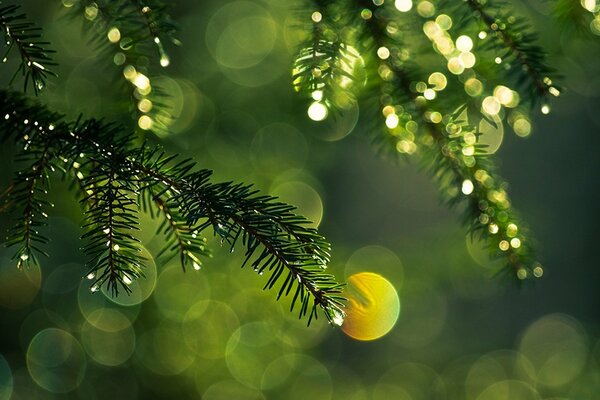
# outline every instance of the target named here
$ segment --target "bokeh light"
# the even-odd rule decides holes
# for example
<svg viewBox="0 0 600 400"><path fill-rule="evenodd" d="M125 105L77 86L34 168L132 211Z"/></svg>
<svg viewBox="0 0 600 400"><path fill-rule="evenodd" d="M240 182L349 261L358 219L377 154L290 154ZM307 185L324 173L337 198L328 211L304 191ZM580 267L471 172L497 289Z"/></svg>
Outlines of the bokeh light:
<svg viewBox="0 0 600 400"><path fill-rule="evenodd" d="M392 284L380 275L369 272L362 272L351 276L347 278L348 288L348 305L345 311L347 316L341 329L349 336L358 340L368 341L377 339L387 334L395 325L400 313L400 301L395 288Z"/></svg>
<svg viewBox="0 0 600 400"><path fill-rule="evenodd" d="M53 393L66 393L75 390L84 378L87 364L85 354L77 339L66 331L54 328L49 328L41 331L32 339L27 350L27 367L32 378L39 386Z"/></svg>
<svg viewBox="0 0 600 400"><path fill-rule="evenodd" d="M552 387L565 385L574 380L581 372L586 364L588 348L586 338L579 323L566 315L560 314L554 314L543 317L531 324L523 334L520 342L519 349L533 364L534 372L531 377L539 384Z"/></svg>

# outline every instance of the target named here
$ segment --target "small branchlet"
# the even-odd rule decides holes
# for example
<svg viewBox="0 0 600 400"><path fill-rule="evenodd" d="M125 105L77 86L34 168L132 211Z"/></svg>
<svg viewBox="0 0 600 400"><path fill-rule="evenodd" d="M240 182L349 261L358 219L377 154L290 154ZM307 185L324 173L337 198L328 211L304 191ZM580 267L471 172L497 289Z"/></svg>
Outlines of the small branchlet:
<svg viewBox="0 0 600 400"><path fill-rule="evenodd" d="M50 159L63 160L64 177L75 180L85 212L84 226L85 252L90 258L88 275L92 280L92 291L97 291L104 284L115 296L121 288L129 292L129 284L144 273L139 240L135 236L140 208L138 197L146 198L145 207L153 208L153 215L163 215L166 221L158 231L165 231L170 239L162 254L179 255L183 266L190 262L196 268L207 253L200 235L209 228L232 251L237 246L245 248L245 264L249 264L260 276L267 271L270 275L264 287L269 290L283 280L276 298L292 294L291 309L298 307L300 317L306 316L309 324L322 311L330 322L340 324L343 317L342 285L324 270L330 258L328 242L310 224L308 220L294 213L295 207L279 202L271 196L261 195L250 186L229 182L211 183L211 171L196 169L190 160L166 154L158 147L144 146L137 148L131 143L132 135L116 125L96 120L65 122L62 116L48 111L44 106L32 102L13 92L0 90L0 113L8 116L0 127L0 139L13 138L20 145L22 138L14 136L23 130L23 120L30 118L29 153L38 155L40 146L46 145L45 151ZM11 242L16 245L27 239L22 233Z"/></svg>
<svg viewBox="0 0 600 400"><path fill-rule="evenodd" d="M49 43L45 41L41 40L41 29L27 19L26 15L20 12L20 7L17 5L6 5L4 6L0 4L0 28L2 31L7 48L1 58L2 64L7 62L12 51L17 52L21 60L19 66L14 73L8 84L12 84L20 72L23 78L23 87L25 92L30 86L36 95L46 86L46 82L49 76L56 76L52 69L56 64L50 56L55 51L48 47Z"/></svg>

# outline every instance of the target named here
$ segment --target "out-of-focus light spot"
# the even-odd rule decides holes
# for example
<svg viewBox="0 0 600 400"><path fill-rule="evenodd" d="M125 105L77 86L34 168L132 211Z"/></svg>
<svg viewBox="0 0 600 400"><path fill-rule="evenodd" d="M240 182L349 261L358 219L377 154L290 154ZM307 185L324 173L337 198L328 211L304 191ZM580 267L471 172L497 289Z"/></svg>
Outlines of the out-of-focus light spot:
<svg viewBox="0 0 600 400"><path fill-rule="evenodd" d="M581 3L582 7L588 11L593 13L593 12L597 11L596 9L597 5L597 1L595 0L581 0Z"/></svg>
<svg viewBox="0 0 600 400"><path fill-rule="evenodd" d="M521 247L521 240L518 238L512 238L510 242L511 247L516 248L514 249Z"/></svg>
<svg viewBox="0 0 600 400"><path fill-rule="evenodd" d="M487 96L482 102L482 110L486 113L490 115L496 115L500 112L501 106L501 105L494 97L490 96Z"/></svg>
<svg viewBox="0 0 600 400"><path fill-rule="evenodd" d="M464 35L460 35L456 40L456 47L459 51L464 52L469 52L473 47L473 43L472 39L468 36Z"/></svg>
<svg viewBox="0 0 600 400"><path fill-rule="evenodd" d="M538 264L533 268L533 275L537 278L538 278L542 277L544 272L542 266Z"/></svg>
<svg viewBox="0 0 600 400"><path fill-rule="evenodd" d="M443 118L440 112L434 111L429 115L430 120L434 123L439 123L441 122Z"/></svg>
<svg viewBox="0 0 600 400"><path fill-rule="evenodd" d="M551 86L553 87L549 87L548 92L549 90L549 93L556 97L558 97L560 95L560 91L555 87Z"/></svg>
<svg viewBox="0 0 600 400"><path fill-rule="evenodd" d="M327 118L328 114L328 110L326 105L320 102L316 101L309 106L307 113L310 119L314 121L321 121Z"/></svg>
<svg viewBox="0 0 600 400"><path fill-rule="evenodd" d="M455 75L459 75L463 73L465 68L465 67L458 57L453 57L449 59L447 63L447 67L450 72Z"/></svg>
<svg viewBox="0 0 600 400"><path fill-rule="evenodd" d="M386 126L390 129L394 129L398 126L399 122L399 118L397 114L393 113L390 114L386 116L385 122Z"/></svg>
<svg viewBox="0 0 600 400"><path fill-rule="evenodd" d="M395 6L397 10L403 12L407 12L412 9L413 5L413 4L412 0L396 0L395 2Z"/></svg>
<svg viewBox="0 0 600 400"><path fill-rule="evenodd" d="M349 336L355 339L366 341L378 339L388 333L396 323L400 312L400 303L397 292L392 284L380 275L369 272L363 272L348 277L348 305L345 310L346 314L346 319L341 329Z"/></svg>
<svg viewBox="0 0 600 400"><path fill-rule="evenodd" d="M436 18L435 22L441 29L446 31L449 30L452 26L452 22L453 24L451 17L445 14L442 14L437 17Z"/></svg>
<svg viewBox="0 0 600 400"><path fill-rule="evenodd" d="M152 128L153 124L153 120L150 116L146 115L142 115L138 120L138 125L141 129L145 130L149 130Z"/></svg>
<svg viewBox="0 0 600 400"><path fill-rule="evenodd" d="M495 63L497 64L501 64L502 62L502 58L500 57L496 57L494 60Z"/></svg>
<svg viewBox="0 0 600 400"><path fill-rule="evenodd" d="M121 38L121 34L119 29L115 27L111 27L113 28L110 28L107 34L108 40L112 43L118 43Z"/></svg>
<svg viewBox="0 0 600 400"><path fill-rule="evenodd" d="M458 56L459 60L465 68L471 68L475 65L476 61L476 59L475 55L471 52L463 52Z"/></svg>
<svg viewBox="0 0 600 400"><path fill-rule="evenodd" d="M137 72L134 66L130 65L128 65L124 67L123 72L124 77L128 80L133 81L136 77L137 76Z"/></svg>
<svg viewBox="0 0 600 400"><path fill-rule="evenodd" d="M162 54L160 58L160 64L162 67L166 67L170 65L170 61L169 57L166 54Z"/></svg>
<svg viewBox="0 0 600 400"><path fill-rule="evenodd" d="M424 82L419 82L417 83L416 83L415 87L417 91L417 92L422 93L427 89L427 84Z"/></svg>
<svg viewBox="0 0 600 400"><path fill-rule="evenodd" d="M429 76L428 81L429 84L434 86L433 89L437 91L440 91L445 89L447 85L447 80L446 76L442 73L438 72L434 72Z"/></svg>
<svg viewBox="0 0 600 400"><path fill-rule="evenodd" d="M505 251L507 251L510 247L510 245L508 241L507 240L504 240L500 241L498 246L500 250Z"/></svg>
<svg viewBox="0 0 600 400"><path fill-rule="evenodd" d="M429 88L423 92L423 96L428 100L432 100L435 99L436 95L436 93L433 89Z"/></svg>
<svg viewBox="0 0 600 400"><path fill-rule="evenodd" d="M468 179L467 179L463 181L461 190L463 194L468 195L469 195L473 192L474 188L474 185L472 181Z"/></svg>
<svg viewBox="0 0 600 400"><path fill-rule="evenodd" d="M396 112L394 107L390 105L385 105L387 106L383 107L382 112L383 116L386 117L391 114Z"/></svg>
<svg viewBox="0 0 600 400"><path fill-rule="evenodd" d="M541 110L542 114L546 115L550 113L550 109L549 105L545 104L541 107Z"/></svg>
<svg viewBox="0 0 600 400"><path fill-rule="evenodd" d="M113 57L113 61L115 65L119 66L124 64L126 60L126 57L124 53L120 52L117 52Z"/></svg>
<svg viewBox="0 0 600 400"><path fill-rule="evenodd" d="M138 104L138 110L144 113L148 113L152 108L153 106L152 102L148 99L142 99Z"/></svg>
<svg viewBox="0 0 600 400"><path fill-rule="evenodd" d="M361 11L361 16L364 20L368 20L372 18L372 11L369 9L366 8Z"/></svg>
<svg viewBox="0 0 600 400"><path fill-rule="evenodd" d="M527 270L524 268L519 268L516 274L518 279L523 280L527 278L528 274Z"/></svg>
<svg viewBox="0 0 600 400"><path fill-rule="evenodd" d="M429 1L420 1L417 6L417 11L419 15L425 18L429 18L432 17L435 13L435 8L434 4Z"/></svg>
<svg viewBox="0 0 600 400"><path fill-rule="evenodd" d="M445 35L443 36L438 36L434 38L435 47L445 56L450 56L455 50L454 44L450 37L449 37Z"/></svg>
<svg viewBox="0 0 600 400"><path fill-rule="evenodd" d="M389 48L381 46L383 47L379 47L377 51L377 54L380 59L385 60L389 58L390 57L390 53Z"/></svg>
<svg viewBox="0 0 600 400"><path fill-rule="evenodd" d="M507 106L516 106L515 101L516 96L514 95L517 94L506 86L499 85L494 88L493 94L494 98L501 104Z"/></svg>
<svg viewBox="0 0 600 400"><path fill-rule="evenodd" d="M318 102L322 100L323 98L323 91L321 90L316 90L312 92L311 96L313 99L314 100Z"/></svg>
<svg viewBox="0 0 600 400"><path fill-rule="evenodd" d="M494 223L491 223L488 228L488 229L491 234L495 234L498 233L499 229L498 225Z"/></svg>
<svg viewBox="0 0 600 400"><path fill-rule="evenodd" d="M96 4L95 3L91 3L91 5L85 7L84 14L85 18L91 21L95 20L98 14L98 8Z"/></svg>
<svg viewBox="0 0 600 400"><path fill-rule="evenodd" d="M475 97L479 96L483 91L483 85L481 81L476 78L468 78L464 85L465 87L465 92L470 96Z"/></svg>
<svg viewBox="0 0 600 400"><path fill-rule="evenodd" d="M588 355L586 336L584 330L578 322L569 316L561 314L551 314L537 320L526 329L520 341L519 349L531 362L534 368L530 377L539 384L550 387L561 387L570 383L579 375L585 366Z"/></svg>
<svg viewBox="0 0 600 400"><path fill-rule="evenodd" d="M37 385L52 393L67 393L77 388L84 378L86 369L86 357L80 344L73 336L64 330L53 328L49 328L41 331L33 338L29 344L26 355L27 367L31 377Z"/></svg>
<svg viewBox="0 0 600 400"><path fill-rule="evenodd" d="M528 119L524 117L520 117L514 120L513 128L515 132L518 136L525 137L529 136L531 132L531 124Z"/></svg>
<svg viewBox="0 0 600 400"><path fill-rule="evenodd" d="M94 317L84 323L81 329L81 336L83 347L90 357L100 364L107 366L115 366L120 365L127 361L134 352L135 344L135 333L130 321L122 314L115 310L98 311L94 314L98 314L98 320Z"/></svg>
<svg viewBox="0 0 600 400"><path fill-rule="evenodd" d="M141 73L137 73L135 77L132 82L138 89L143 90L147 90L150 86L150 82L149 78L145 75Z"/></svg>
<svg viewBox="0 0 600 400"><path fill-rule="evenodd" d="M313 22L318 23L322 20L322 14L318 11L316 11L312 13L311 18Z"/></svg>
<svg viewBox="0 0 600 400"><path fill-rule="evenodd" d="M474 146L466 146L462 148L461 152L466 156L473 156L475 152L475 150Z"/></svg>
<svg viewBox="0 0 600 400"><path fill-rule="evenodd" d="M305 216L312 223L306 225L316 228L319 226L323 215L323 204L319 193L311 186L301 181L287 180L275 186L270 191L273 195L281 199L281 201L288 203L292 203L297 206L298 214Z"/></svg>
<svg viewBox="0 0 600 400"><path fill-rule="evenodd" d="M480 31L478 34L479 39L483 39L482 40L486 38L487 37L487 33L484 31Z"/></svg>
<svg viewBox="0 0 600 400"><path fill-rule="evenodd" d="M518 227L517 225L513 223L509 223L507 226L506 231L507 236L512 237L516 236L516 235L518 232Z"/></svg>

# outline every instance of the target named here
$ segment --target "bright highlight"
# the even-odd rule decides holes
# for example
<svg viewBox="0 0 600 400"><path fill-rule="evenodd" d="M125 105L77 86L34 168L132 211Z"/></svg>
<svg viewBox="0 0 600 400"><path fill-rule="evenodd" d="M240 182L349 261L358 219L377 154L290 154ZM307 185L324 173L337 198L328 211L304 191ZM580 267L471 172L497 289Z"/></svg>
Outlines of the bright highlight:
<svg viewBox="0 0 600 400"><path fill-rule="evenodd" d="M398 295L393 285L380 275L370 272L361 272L348 277L348 305L346 309L346 319L341 328L345 334L357 340L368 341L380 338L388 333L396 323L400 312L400 303Z"/></svg>

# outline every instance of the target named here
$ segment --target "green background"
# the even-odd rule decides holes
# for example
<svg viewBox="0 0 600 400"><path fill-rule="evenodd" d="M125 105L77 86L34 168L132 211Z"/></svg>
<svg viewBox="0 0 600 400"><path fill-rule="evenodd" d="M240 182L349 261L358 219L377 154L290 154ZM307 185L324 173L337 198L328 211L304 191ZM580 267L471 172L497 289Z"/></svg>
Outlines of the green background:
<svg viewBox="0 0 600 400"><path fill-rule="evenodd" d="M174 95L168 102L177 116L172 133L158 140L168 149L194 158L200 167L214 169L216 180L244 181L300 207L300 212L315 220L322 218L319 229L334 246L330 271L340 279L359 270L380 273L396 287L401 303L400 319L389 334L373 342L357 342L320 319L308 328L287 311L288 301L274 302L274 294L261 291L264 278L239 268L242 255L221 249L217 240L208 240L215 254L200 271L181 272L178 264L151 263L149 280L140 284L147 299L118 297L117 304L100 294L89 294L79 241L81 213L65 184L56 184L51 194L55 206L49 221L51 259L44 259L41 271L16 272L10 249L0 249L0 399L83 398L326 399L600 399L600 377L598 223L598 173L600 165L600 39L568 35L545 12L541 4L531 1L520 11L530 15L551 55L549 60L564 76L565 93L553 101L550 116L533 113L534 134L523 140L507 129L498 156L501 174L510 182L511 199L535 234L545 277L520 290L491 277L493 268L473 243L469 248L457 211L441 205L435 184L416 162L383 160L370 145L369 129L374 125L356 109L337 119L315 124L306 117L307 102L295 95L290 83L290 67L299 35L295 28L292 1L205 1L175 3L172 16L180 23L181 48L170 48L171 64L160 80ZM57 52L59 78L51 82L41 99L69 115L102 116L127 123L127 92L120 89L117 66L96 53L79 19L67 18L59 2L26 1L23 7L41 24ZM156 223L145 216L140 237L151 254L160 248L161 238L155 234ZM8 143L0 150L0 181L5 188L16 166ZM12 74L10 62L0 70L0 83ZM1 229L9 227L9 217L1 215Z"/></svg>

